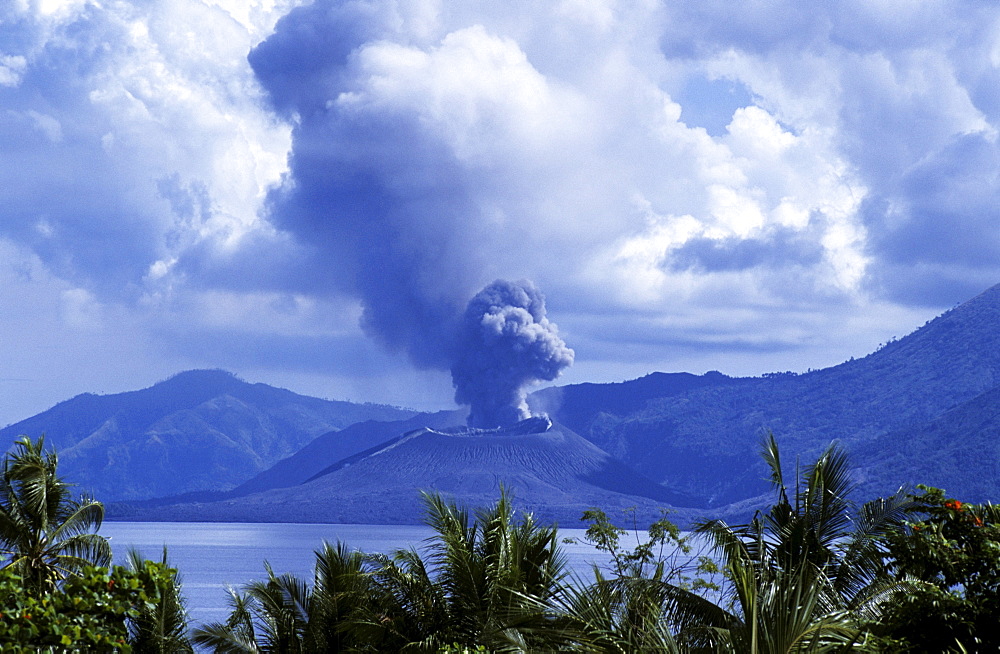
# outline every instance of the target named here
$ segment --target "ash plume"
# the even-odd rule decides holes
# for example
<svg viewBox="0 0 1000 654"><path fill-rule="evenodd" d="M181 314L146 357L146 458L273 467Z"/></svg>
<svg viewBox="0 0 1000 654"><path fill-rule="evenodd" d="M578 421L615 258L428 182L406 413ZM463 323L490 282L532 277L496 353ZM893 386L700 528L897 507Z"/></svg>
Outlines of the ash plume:
<svg viewBox="0 0 1000 654"><path fill-rule="evenodd" d="M478 293L468 304L457 332L458 339L454 362L451 369L457 403L470 405L468 426L489 428L508 425L531 416L526 401L526 387L539 382L553 380L573 362L574 353L558 335L556 325L547 320L543 294L529 281L514 282L497 280Z"/></svg>
<svg viewBox="0 0 1000 654"><path fill-rule="evenodd" d="M450 123L422 113L428 102L420 85L405 93L385 95L372 55L399 36L395 22L372 20L377 3L347 3L330 0L306 4L281 19L272 35L252 51L248 58L275 111L295 125L287 177L268 197L267 218L276 228L296 238L302 273L287 282L298 290L356 297L362 306L361 328L391 350L406 354L416 367L451 371L457 403L471 405L470 425L492 427L510 424L528 416L524 393L530 384L555 378L574 358L546 317L544 299L531 282L496 281L474 296L482 269L503 268L507 260L496 255L512 237L493 211L512 193L496 190L497 176L487 159L472 158L452 135ZM455 39L471 39L454 52L459 57L510 46L474 29L446 41L445 51ZM534 80L533 70L511 69L505 61L498 61L500 80L514 73ZM442 100L464 106L463 94ZM489 108L495 101L486 98L475 105ZM481 115L491 122L492 110Z"/></svg>

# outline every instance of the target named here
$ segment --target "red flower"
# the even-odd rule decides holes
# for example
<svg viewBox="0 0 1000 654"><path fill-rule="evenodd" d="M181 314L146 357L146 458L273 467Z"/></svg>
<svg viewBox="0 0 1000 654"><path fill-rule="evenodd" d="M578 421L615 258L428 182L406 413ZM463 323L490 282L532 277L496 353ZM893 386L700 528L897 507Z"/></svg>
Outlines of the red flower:
<svg viewBox="0 0 1000 654"><path fill-rule="evenodd" d="M983 526L983 520L982 518L978 516L974 516L973 521L976 527Z"/></svg>
<svg viewBox="0 0 1000 654"><path fill-rule="evenodd" d="M108 584L107 585L108 590L110 590L114 588L115 582L114 580L109 580Z"/></svg>
<svg viewBox="0 0 1000 654"><path fill-rule="evenodd" d="M962 511L962 502L958 500L949 500L944 503L945 507L951 510Z"/></svg>

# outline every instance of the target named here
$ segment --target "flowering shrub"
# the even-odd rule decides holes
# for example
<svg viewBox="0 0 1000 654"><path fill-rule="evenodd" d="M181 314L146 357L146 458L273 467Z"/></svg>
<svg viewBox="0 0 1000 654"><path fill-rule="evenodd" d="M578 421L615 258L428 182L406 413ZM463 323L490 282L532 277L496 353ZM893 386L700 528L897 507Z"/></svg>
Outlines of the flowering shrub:
<svg viewBox="0 0 1000 654"><path fill-rule="evenodd" d="M887 536L887 568L897 579L914 581L913 587L899 597L877 631L888 637L889 651L916 652L963 650L969 652L1000 651L1000 636L996 632L996 616L1000 614L1000 509L992 504L972 504L945 497L940 489L919 486L921 494L913 496L914 504L910 522Z"/></svg>

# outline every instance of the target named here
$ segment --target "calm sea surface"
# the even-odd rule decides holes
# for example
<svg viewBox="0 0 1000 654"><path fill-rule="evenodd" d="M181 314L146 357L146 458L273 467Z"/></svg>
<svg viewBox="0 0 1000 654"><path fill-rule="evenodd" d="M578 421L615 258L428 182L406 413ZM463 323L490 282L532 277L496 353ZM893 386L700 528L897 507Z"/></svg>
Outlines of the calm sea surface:
<svg viewBox="0 0 1000 654"><path fill-rule="evenodd" d="M99 532L110 539L117 563L123 563L129 548L136 548L147 558L158 561L166 545L170 564L180 570L185 598L188 602L192 626L206 622L223 621L228 615L225 587L231 585L237 587L249 581L266 577L263 563L266 559L278 575L289 571L311 582L315 550L320 548L323 541L343 541L353 548L372 553L387 553L400 548L419 547L433 532L426 526L260 523L199 523L105 522ZM582 575L588 572L592 561L604 562L606 558L587 544L569 544L562 547L575 571ZM560 537L583 537L584 529L559 529Z"/></svg>

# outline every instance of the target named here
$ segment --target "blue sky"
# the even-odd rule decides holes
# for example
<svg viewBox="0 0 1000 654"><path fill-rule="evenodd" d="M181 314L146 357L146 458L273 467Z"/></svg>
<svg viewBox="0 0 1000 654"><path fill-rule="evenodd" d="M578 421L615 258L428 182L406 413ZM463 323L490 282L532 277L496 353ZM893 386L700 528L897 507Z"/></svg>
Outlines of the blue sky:
<svg viewBox="0 0 1000 654"><path fill-rule="evenodd" d="M496 279L531 279L546 296L548 316L576 357L561 382L623 380L657 370L745 374L824 367L863 355L999 281L1000 8L989 2L761 0L735 4L718 0L554 0L550 2L209 0L13 0L0 8L0 423L14 422L80 392L115 392L143 387L184 369L209 366L313 395L433 408L449 406L453 392L434 325L452 318L477 291Z"/></svg>

